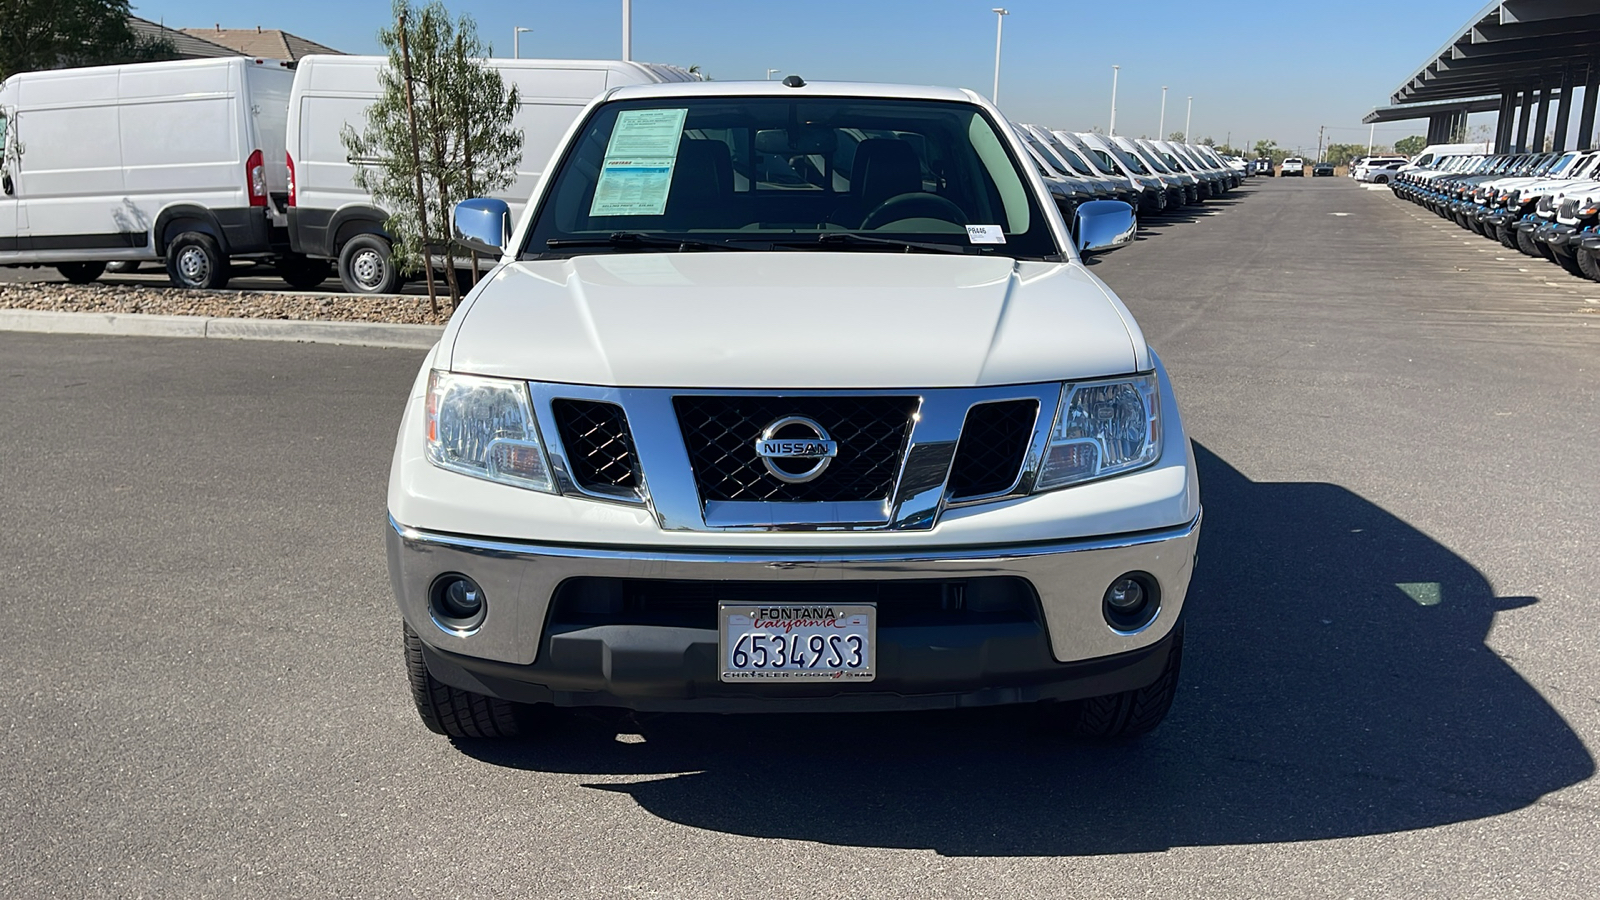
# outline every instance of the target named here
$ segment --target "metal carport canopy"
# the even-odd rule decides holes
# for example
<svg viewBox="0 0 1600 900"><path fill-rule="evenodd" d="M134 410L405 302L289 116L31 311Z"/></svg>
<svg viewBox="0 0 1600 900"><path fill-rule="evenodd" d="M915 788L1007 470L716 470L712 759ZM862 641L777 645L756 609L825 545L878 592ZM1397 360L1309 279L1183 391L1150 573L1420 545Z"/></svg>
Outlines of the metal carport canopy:
<svg viewBox="0 0 1600 900"><path fill-rule="evenodd" d="M1485 6L1477 15L1392 94L1390 101L1398 107L1430 101L1475 100L1489 94L1502 95L1539 85L1557 87L1565 71L1570 86L1587 81L1600 53L1600 0L1498 0ZM1368 116L1368 121L1385 121Z"/></svg>

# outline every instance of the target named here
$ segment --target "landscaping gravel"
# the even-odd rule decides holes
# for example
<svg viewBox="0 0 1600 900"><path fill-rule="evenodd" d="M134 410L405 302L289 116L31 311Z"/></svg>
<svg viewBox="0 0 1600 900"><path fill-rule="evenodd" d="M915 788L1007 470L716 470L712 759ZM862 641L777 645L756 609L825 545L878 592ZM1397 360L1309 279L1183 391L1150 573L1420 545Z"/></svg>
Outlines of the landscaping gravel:
<svg viewBox="0 0 1600 900"><path fill-rule="evenodd" d="M439 314L430 312L427 296L400 296L320 295L243 291L207 291L130 285L34 283L0 285L0 308L67 312L128 313L271 319L359 321L404 324L444 324L449 317L448 301L442 301Z"/></svg>

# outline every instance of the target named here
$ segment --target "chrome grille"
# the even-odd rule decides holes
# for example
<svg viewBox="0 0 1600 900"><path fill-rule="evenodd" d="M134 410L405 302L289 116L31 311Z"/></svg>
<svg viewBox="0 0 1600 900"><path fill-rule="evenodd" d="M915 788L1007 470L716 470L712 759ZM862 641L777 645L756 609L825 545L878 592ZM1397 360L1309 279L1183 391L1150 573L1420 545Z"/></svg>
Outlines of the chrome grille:
<svg viewBox="0 0 1600 900"><path fill-rule="evenodd" d="M701 501L840 502L888 500L892 494L914 413L921 402L916 396L723 396L681 395L674 398L674 405ZM787 483L771 476L755 452L755 443L766 426L787 416L803 416L819 423L838 444L838 455L820 476L807 483Z"/></svg>

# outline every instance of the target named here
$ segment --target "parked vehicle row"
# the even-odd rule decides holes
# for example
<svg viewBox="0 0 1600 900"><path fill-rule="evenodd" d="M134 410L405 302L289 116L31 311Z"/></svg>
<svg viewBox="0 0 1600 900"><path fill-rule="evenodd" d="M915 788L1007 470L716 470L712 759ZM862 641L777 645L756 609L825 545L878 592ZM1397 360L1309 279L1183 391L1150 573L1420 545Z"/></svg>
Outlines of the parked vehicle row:
<svg viewBox="0 0 1600 900"><path fill-rule="evenodd" d="M1245 176L1208 147L1089 133L1074 133L1032 125L1018 125L1018 135L1067 216L1082 199L1115 199L1130 203L1142 214L1155 215L1218 196L1240 185Z"/></svg>
<svg viewBox="0 0 1600 900"><path fill-rule="evenodd" d="M1381 184L1388 184L1400 169L1410 164L1410 160L1403 156L1366 156L1358 158L1351 163L1349 176L1359 182Z"/></svg>
<svg viewBox="0 0 1600 900"><path fill-rule="evenodd" d="M0 266L53 266L73 283L93 282L111 263L123 267L163 263L174 287L219 288L227 284L234 264L248 262L271 264L290 286L308 290L337 273L346 290L359 293L393 292L401 285L383 209L353 181L361 161L350 157L339 134L346 125L363 128L366 109L380 96L378 77L387 57L310 56L296 63L240 58L148 63L23 73L0 82ZM694 81L694 75L675 67L616 61L490 59L489 63L522 97L513 124L524 132L523 152L513 182L501 196L520 209L560 137L594 95L621 85Z"/></svg>
<svg viewBox="0 0 1600 900"><path fill-rule="evenodd" d="M1445 150L1428 154L1430 163L1401 168L1389 183L1395 194L1425 207L1463 227L1531 257L1542 257L1577 275L1600 280L1600 157L1600 150L1510 154L1462 153Z"/></svg>

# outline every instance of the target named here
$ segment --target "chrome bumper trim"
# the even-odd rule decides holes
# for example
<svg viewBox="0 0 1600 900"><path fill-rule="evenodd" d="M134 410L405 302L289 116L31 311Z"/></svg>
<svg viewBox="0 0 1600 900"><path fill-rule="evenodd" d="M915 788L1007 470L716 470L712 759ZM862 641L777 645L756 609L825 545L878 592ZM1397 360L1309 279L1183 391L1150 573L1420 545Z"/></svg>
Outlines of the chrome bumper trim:
<svg viewBox="0 0 1600 900"><path fill-rule="evenodd" d="M734 548L676 549L548 544L436 533L402 525L390 516L386 535L391 582L403 616L430 644L451 653L526 665L536 659L550 600L563 580L581 576L656 579L742 581L812 581L823 591L829 582L1013 575L1029 580L1039 597L1057 661L1072 662L1125 652L1152 644L1167 635L1184 603L1202 518L1198 514L1190 523L1155 531L1024 544L869 551L850 549L743 550ZM452 635L433 626L426 599L434 579L444 572L463 572L483 586L488 613L477 632L469 636ZM1155 621L1135 634L1116 632L1104 621L1100 603L1106 584L1127 571L1148 571L1162 583L1162 605Z"/></svg>

